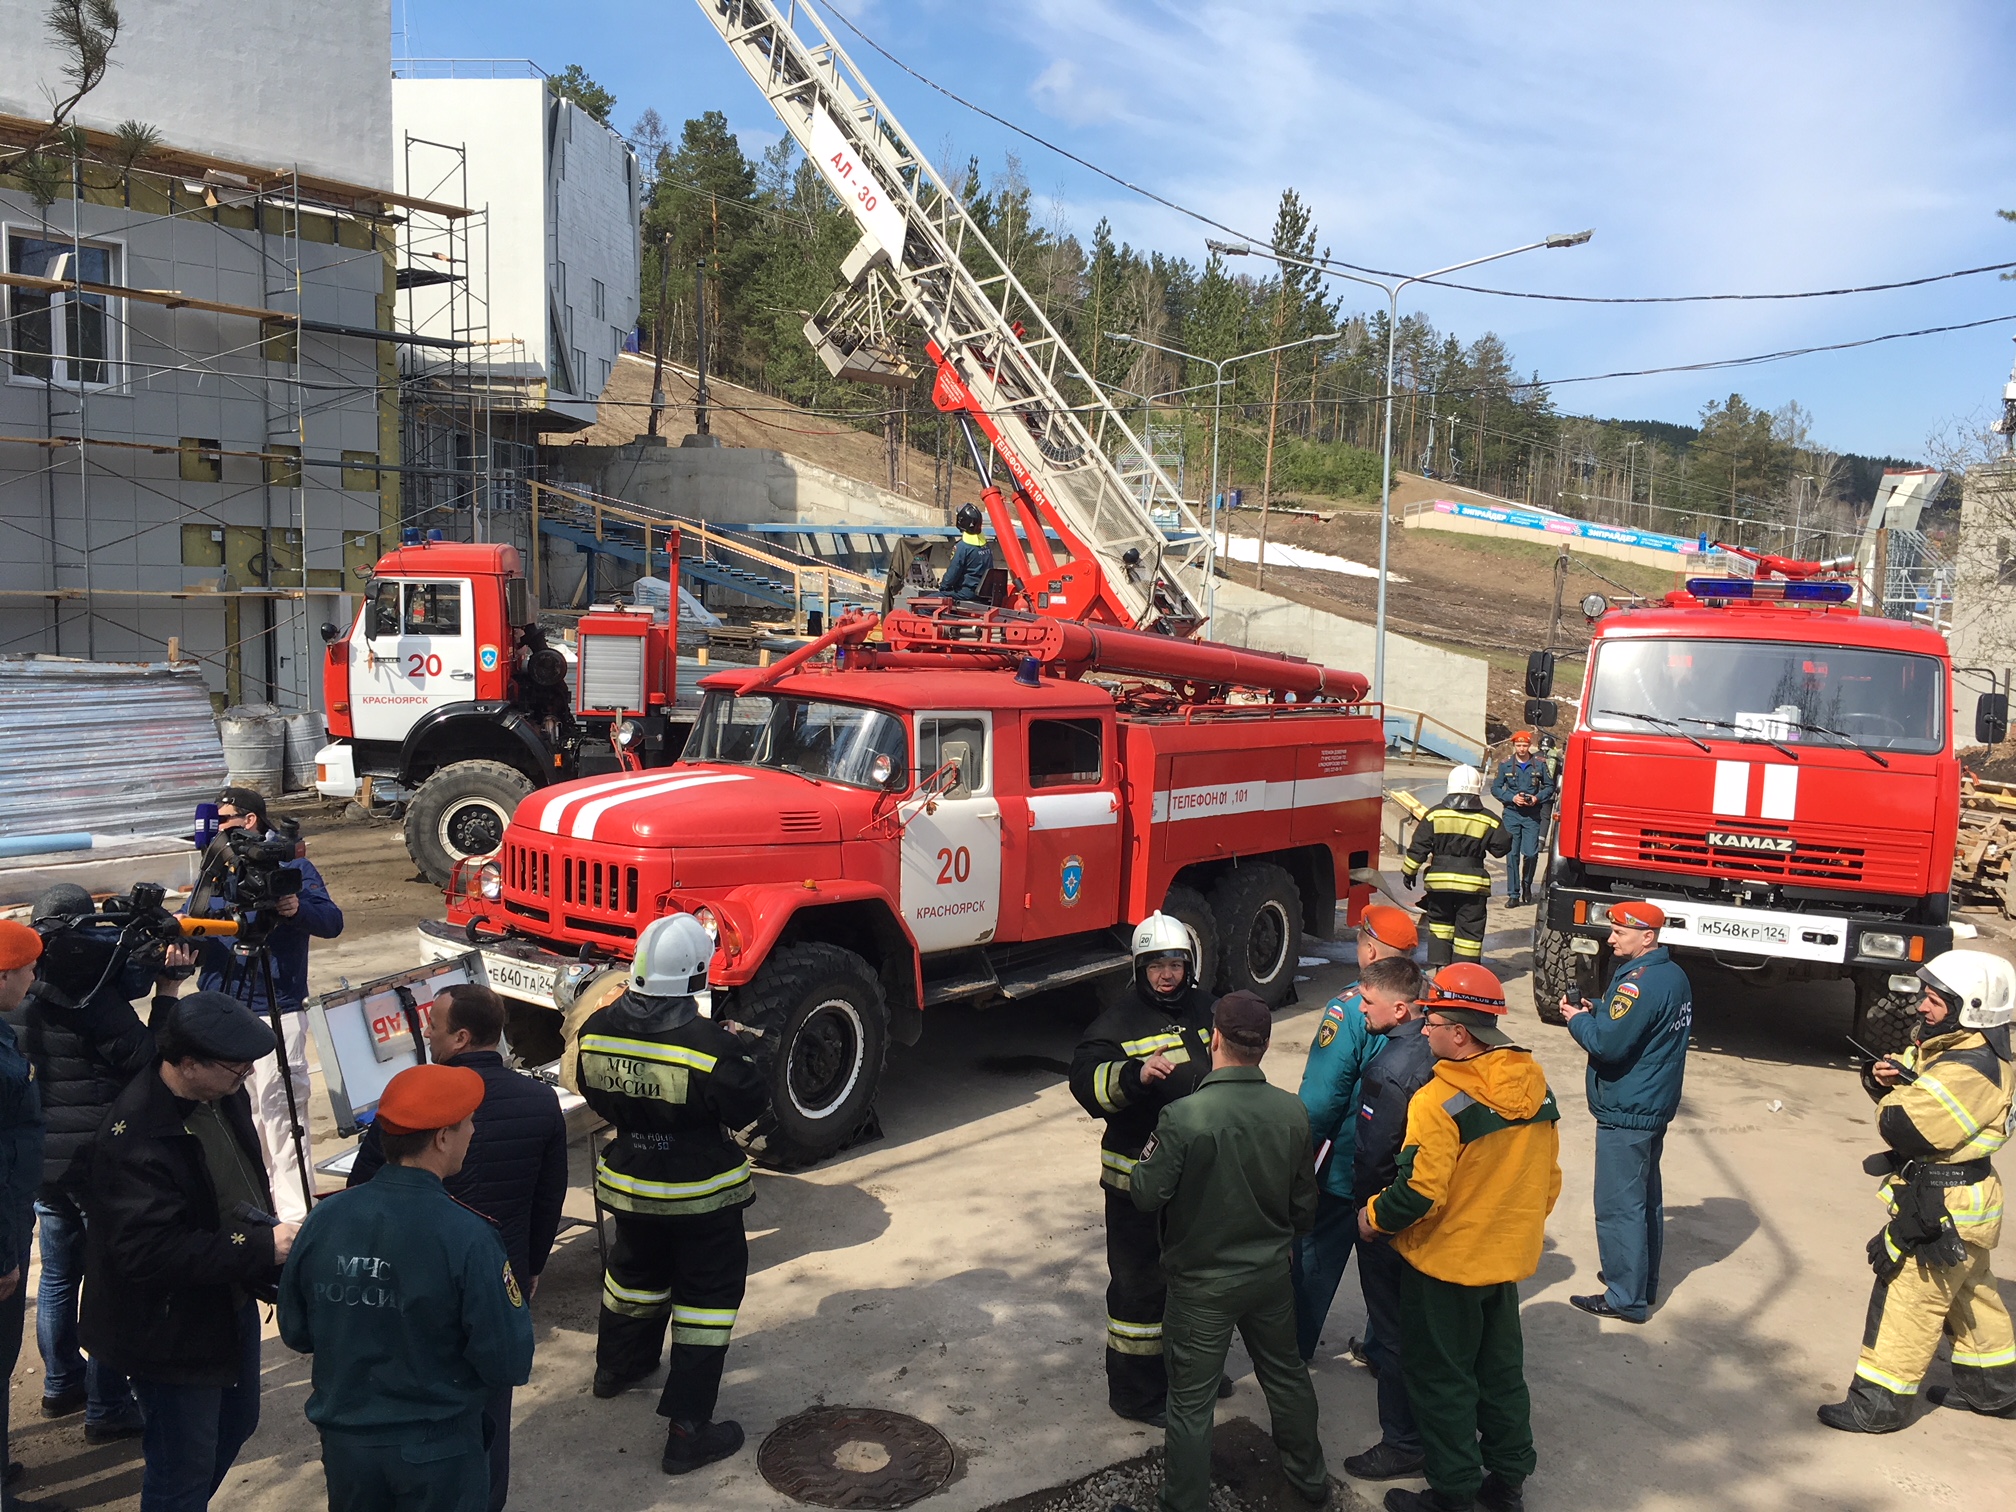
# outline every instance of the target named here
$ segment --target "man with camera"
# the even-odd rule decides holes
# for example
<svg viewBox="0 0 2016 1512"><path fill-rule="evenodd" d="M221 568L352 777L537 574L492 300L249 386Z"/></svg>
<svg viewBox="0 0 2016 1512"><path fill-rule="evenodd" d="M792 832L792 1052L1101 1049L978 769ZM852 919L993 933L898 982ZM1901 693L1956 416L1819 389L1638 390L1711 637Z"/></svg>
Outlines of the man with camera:
<svg viewBox="0 0 2016 1512"><path fill-rule="evenodd" d="M275 1033L244 1004L221 992L201 991L175 1002L158 1031L159 1059L115 1099L92 1145L82 1339L93 1358L129 1375L145 1411L141 1512L202 1512L258 1423L261 1381L259 1301L276 1298L278 1270L291 1248L298 1226L273 1219L273 1201L244 1086L256 1062L274 1052Z"/></svg>
<svg viewBox="0 0 2016 1512"><path fill-rule="evenodd" d="M100 913L90 894L74 883L52 886L36 899L30 919L44 946L33 988L17 1012L8 1016L35 1071L46 1121L44 1159L35 1203L42 1269L37 1300L37 1340L44 1365L42 1413L55 1419L84 1409L86 1441L98 1444L141 1434L141 1414L122 1375L82 1356L78 1343L78 1293L83 1274L88 1150L114 1099L154 1058L154 1041L131 1002L176 968L158 943L130 933L131 912ZM173 958L186 968L186 946Z"/></svg>
<svg viewBox="0 0 2016 1512"><path fill-rule="evenodd" d="M261 1017L279 1022L277 1053L259 1059L249 1082L252 1112L281 1219L296 1225L305 1217L311 1199L313 1160L307 1125L309 1089L305 1012L309 940L340 936L344 919L315 866L287 843L299 838L291 821L277 834L269 824L266 798L254 789L226 787L218 801L218 831L189 912L238 915L238 938L207 941L200 960L200 988L228 993Z"/></svg>

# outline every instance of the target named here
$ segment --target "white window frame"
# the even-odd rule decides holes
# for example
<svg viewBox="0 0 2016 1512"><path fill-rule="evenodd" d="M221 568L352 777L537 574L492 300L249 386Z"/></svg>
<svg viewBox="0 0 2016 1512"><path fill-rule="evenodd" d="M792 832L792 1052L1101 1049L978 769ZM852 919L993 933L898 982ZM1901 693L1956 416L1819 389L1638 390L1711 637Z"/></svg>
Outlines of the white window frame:
<svg viewBox="0 0 2016 1512"><path fill-rule="evenodd" d="M4 365L8 385L105 391L123 384L127 349L127 300L108 297L105 308L108 332L105 379L87 381L71 376L72 363L99 359L73 359L67 351L69 294L50 292L51 352L52 375L46 379L20 371L20 354L15 346L18 295L31 292L8 284L0 305L7 319L0 326L0 365ZM41 224L0 221L0 267L12 274L11 245L14 237L21 236L44 242L63 242L67 240ZM113 252L114 264L111 284L125 288L128 248L124 237L75 237L74 244Z"/></svg>

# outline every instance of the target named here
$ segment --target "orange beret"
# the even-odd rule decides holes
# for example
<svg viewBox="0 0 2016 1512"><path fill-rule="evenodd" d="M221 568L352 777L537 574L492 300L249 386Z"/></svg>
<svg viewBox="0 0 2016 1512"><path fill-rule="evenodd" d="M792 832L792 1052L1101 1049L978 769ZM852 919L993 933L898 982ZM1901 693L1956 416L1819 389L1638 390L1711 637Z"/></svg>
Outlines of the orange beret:
<svg viewBox="0 0 2016 1512"><path fill-rule="evenodd" d="M1531 744L1534 738L1532 730L1522 729L1514 732L1510 739L1515 744L1522 741Z"/></svg>
<svg viewBox="0 0 2016 1512"><path fill-rule="evenodd" d="M407 1068L389 1082L378 1103L376 1122L385 1133L396 1134L430 1131L458 1124L471 1115L484 1098L485 1088L481 1074L468 1067L429 1064Z"/></svg>
<svg viewBox="0 0 2016 1512"><path fill-rule="evenodd" d="M1413 918L1401 908L1385 905L1373 905L1366 908L1361 917L1360 930L1368 932L1381 943L1393 949L1412 950L1418 943L1418 930Z"/></svg>
<svg viewBox="0 0 2016 1512"><path fill-rule="evenodd" d="M10 971L32 964L40 958L43 950L42 938L36 931L26 925L13 920L0 920L0 971Z"/></svg>
<svg viewBox="0 0 2016 1512"><path fill-rule="evenodd" d="M1648 901L1639 900L1611 905L1608 914L1608 921L1634 928L1657 929L1666 924L1666 916L1660 907Z"/></svg>

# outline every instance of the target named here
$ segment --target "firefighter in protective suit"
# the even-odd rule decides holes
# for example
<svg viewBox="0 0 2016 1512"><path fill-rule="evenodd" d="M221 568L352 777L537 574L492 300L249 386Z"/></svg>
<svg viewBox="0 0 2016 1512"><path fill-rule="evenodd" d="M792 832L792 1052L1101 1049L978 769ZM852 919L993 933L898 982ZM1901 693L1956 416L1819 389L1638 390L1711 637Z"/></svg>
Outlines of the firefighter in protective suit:
<svg viewBox="0 0 2016 1512"><path fill-rule="evenodd" d="M655 1369L670 1325L669 1368L657 1412L671 1421L661 1468L678 1475L737 1452L745 1440L739 1423L712 1420L728 1344L746 1284L747 1248L742 1211L754 1198L749 1159L730 1134L758 1124L770 1109L766 1085L741 1035L708 1017L707 973L714 943L697 919L682 913L654 921L640 934L625 994L586 1019L575 1042L572 1084L616 1133L595 1166L596 1196L615 1219L598 1325L594 1395L614 1398Z"/></svg>
<svg viewBox="0 0 2016 1512"><path fill-rule="evenodd" d="M1820 1407L1819 1420L1840 1430L1883 1434L1908 1425L1917 1392L1944 1334L1952 1336L1952 1388L1940 1401L1987 1415L2016 1415L2016 1335L1989 1264L2002 1223L2003 1187L1990 1162L2007 1138L2016 1076L2009 1023L2016 1012L2016 968L1986 951L1956 950L1940 955L1917 972L1925 987L1914 1045L1901 1056L1877 1061L1866 1076L1880 1097L1876 1122L1887 1149L1867 1163L1893 1216L1867 1247L1876 1278L1855 1375L1845 1401Z"/></svg>
<svg viewBox="0 0 2016 1512"><path fill-rule="evenodd" d="M1418 822L1403 860L1403 875L1410 886L1425 885L1423 912L1430 934L1425 960L1430 970L1455 962L1481 960L1490 886L1486 856L1506 857L1513 839L1501 820L1482 806L1480 771L1466 764L1450 769L1446 798Z"/></svg>
<svg viewBox="0 0 2016 1512"><path fill-rule="evenodd" d="M939 586L941 592L960 602L981 603L987 575L994 567L993 551L983 532L983 518L978 506L970 502L961 506L954 519L961 537Z"/></svg>
<svg viewBox="0 0 2016 1512"><path fill-rule="evenodd" d="M1106 1122L1101 1148L1109 1276L1105 1361L1111 1409L1121 1417L1161 1425L1167 1387L1161 1340L1165 1294L1157 1216L1136 1210L1129 1196L1131 1173L1165 1105L1192 1092L1210 1069L1211 995L1197 984L1199 947L1190 929L1178 918L1157 911L1137 925L1131 938L1132 991L1094 1020L1072 1058L1070 1090L1089 1114Z"/></svg>

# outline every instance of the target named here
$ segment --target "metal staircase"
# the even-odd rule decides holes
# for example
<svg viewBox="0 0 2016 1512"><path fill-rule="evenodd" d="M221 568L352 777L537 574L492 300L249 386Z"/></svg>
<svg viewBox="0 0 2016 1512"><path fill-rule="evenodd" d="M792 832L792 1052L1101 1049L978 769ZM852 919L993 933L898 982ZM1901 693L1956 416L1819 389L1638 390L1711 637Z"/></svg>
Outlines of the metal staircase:
<svg viewBox="0 0 2016 1512"><path fill-rule="evenodd" d="M699 0L699 6L865 233L841 270L849 284L806 324L807 336L836 375L904 387L917 375L911 355L892 333L899 321L921 328L935 372L934 400L960 420L988 494L996 538L1035 610L1064 617L1096 619L1187 635L1201 627L1212 542L1166 473L1101 389L813 10L801 0ZM995 458L1006 468L1010 498L991 485ZM1061 556L1046 542L1046 525L1061 538Z"/></svg>

